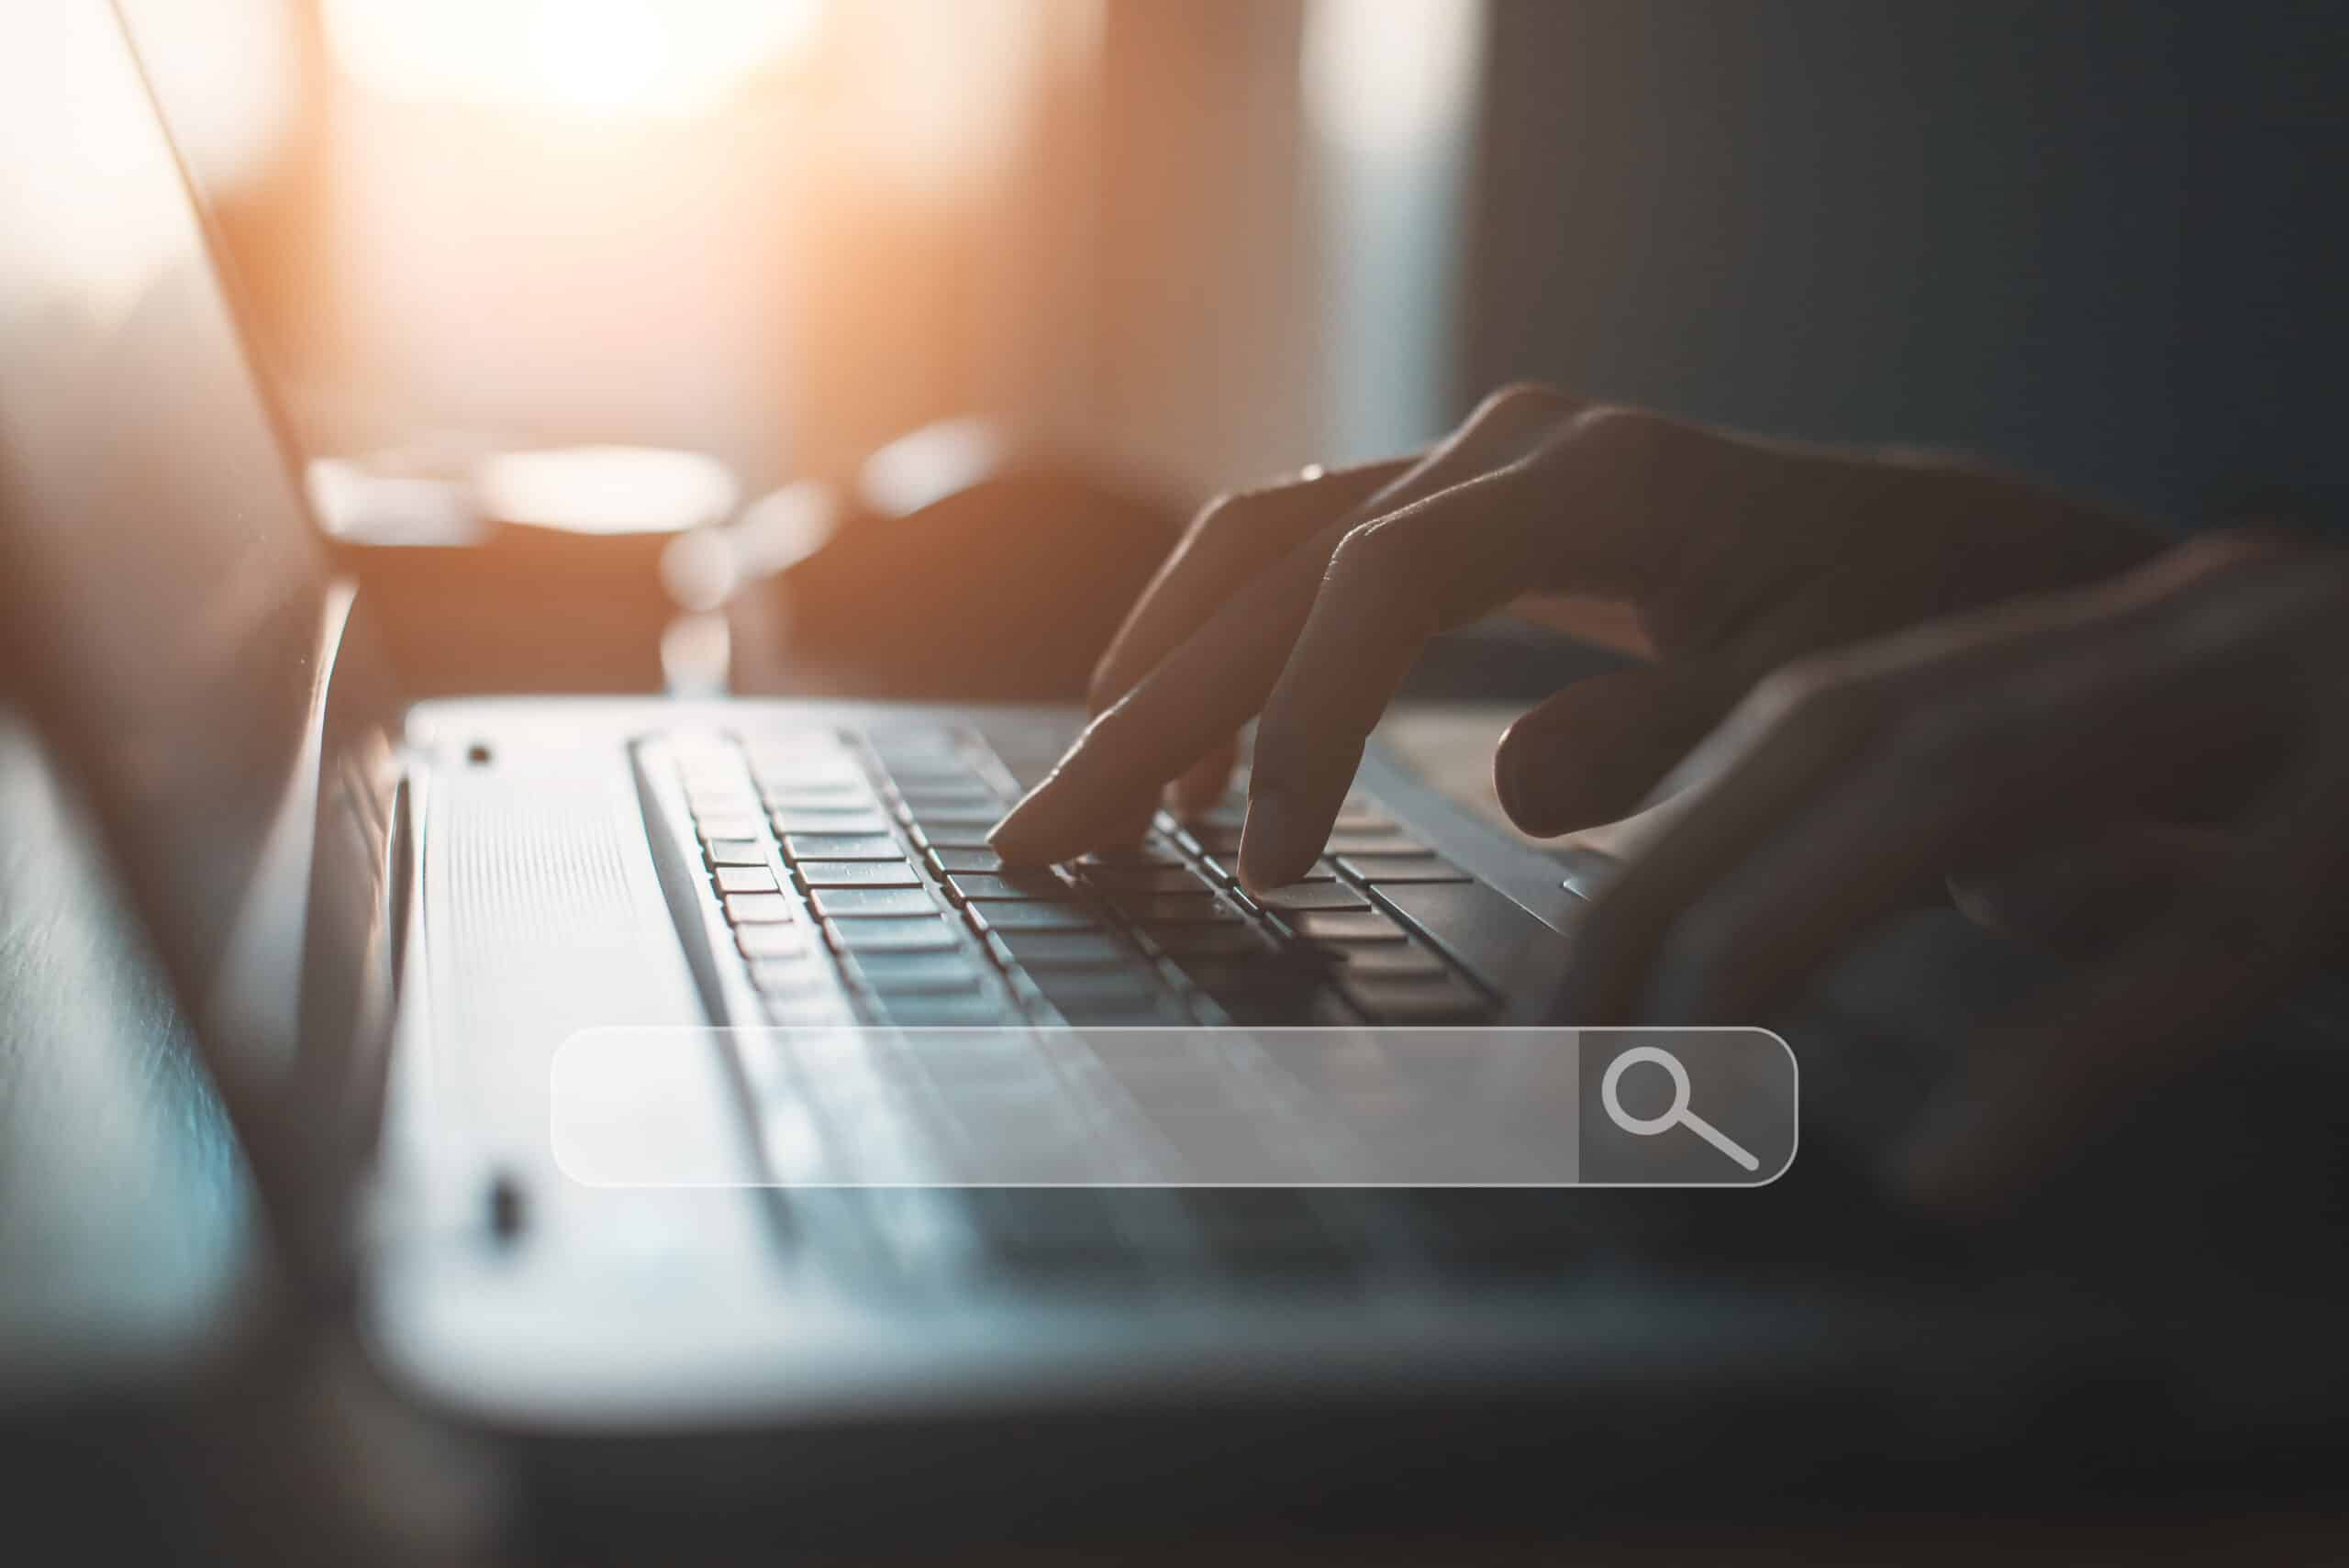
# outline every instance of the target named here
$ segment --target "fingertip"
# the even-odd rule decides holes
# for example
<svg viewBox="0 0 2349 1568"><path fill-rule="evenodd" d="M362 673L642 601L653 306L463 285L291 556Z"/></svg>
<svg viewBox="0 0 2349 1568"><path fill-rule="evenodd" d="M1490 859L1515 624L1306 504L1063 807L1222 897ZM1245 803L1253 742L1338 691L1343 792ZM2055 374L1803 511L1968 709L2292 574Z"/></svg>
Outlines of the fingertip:
<svg viewBox="0 0 2349 1568"><path fill-rule="evenodd" d="M1524 832L1538 833L1528 784L1533 771L1528 754L1534 749L1527 736L1526 720L1520 719L1505 730L1495 748L1493 780L1497 799L1509 820Z"/></svg>
<svg viewBox="0 0 2349 1568"><path fill-rule="evenodd" d="M1286 790L1271 789L1252 794L1243 823L1240 856L1240 876L1243 888L1252 894L1284 885L1302 877L1319 853L1319 840L1312 836L1301 801Z"/></svg>
<svg viewBox="0 0 2349 1568"><path fill-rule="evenodd" d="M985 834L986 842L1008 864L1023 866L1048 863L1075 851L1065 849L1059 840L1066 836L1056 799L1057 772L1024 795Z"/></svg>

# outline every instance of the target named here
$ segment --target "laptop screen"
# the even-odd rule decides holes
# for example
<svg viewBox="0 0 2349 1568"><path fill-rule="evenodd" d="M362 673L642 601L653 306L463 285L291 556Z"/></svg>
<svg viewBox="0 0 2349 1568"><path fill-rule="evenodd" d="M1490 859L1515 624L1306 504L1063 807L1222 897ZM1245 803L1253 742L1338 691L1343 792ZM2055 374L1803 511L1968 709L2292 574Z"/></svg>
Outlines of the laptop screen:
<svg viewBox="0 0 2349 1568"><path fill-rule="evenodd" d="M295 1007L336 1024L310 1043L346 1045L361 950L374 935L388 753L373 717L318 732L333 612L315 532L206 246L203 224L114 10L102 0L0 6L0 630L17 697L30 708L97 813L116 864L220 1077L290 1066L305 1032Z"/></svg>

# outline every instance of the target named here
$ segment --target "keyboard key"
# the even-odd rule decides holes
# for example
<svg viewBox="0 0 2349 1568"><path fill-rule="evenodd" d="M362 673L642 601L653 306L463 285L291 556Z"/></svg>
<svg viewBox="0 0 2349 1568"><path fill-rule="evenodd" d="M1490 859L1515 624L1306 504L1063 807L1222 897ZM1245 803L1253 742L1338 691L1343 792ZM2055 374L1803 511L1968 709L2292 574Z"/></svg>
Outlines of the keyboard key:
<svg viewBox="0 0 2349 1568"><path fill-rule="evenodd" d="M738 947L745 958L754 960L786 958L807 952L809 943L805 928L796 925L747 925L737 929L735 935Z"/></svg>
<svg viewBox="0 0 2349 1568"><path fill-rule="evenodd" d="M894 838L878 834L852 836L820 835L796 835L785 838L785 850L794 862L815 860L893 861L903 859L903 851Z"/></svg>
<svg viewBox="0 0 2349 1568"><path fill-rule="evenodd" d="M1246 924L1235 921L1230 923L1176 924L1154 928L1150 931L1151 942L1162 951L1180 961L1194 959L1239 959L1270 955L1275 951L1271 940Z"/></svg>
<svg viewBox="0 0 2349 1568"><path fill-rule="evenodd" d="M773 815L772 825L777 836L841 834L845 835L885 835L890 831L889 825L878 813L865 810L831 812L801 810Z"/></svg>
<svg viewBox="0 0 2349 1568"><path fill-rule="evenodd" d="M1347 1024L1363 1022L1363 1015L1329 985L1314 991L1244 991L1214 998L1231 1022L1252 1029L1346 1029Z"/></svg>
<svg viewBox="0 0 2349 1568"><path fill-rule="evenodd" d="M778 892L779 884L774 873L764 866L720 866L714 869L714 878L717 888L720 894L751 894Z"/></svg>
<svg viewBox="0 0 2349 1568"><path fill-rule="evenodd" d="M909 830L918 844L930 851L993 851L986 840L986 831L994 825L958 825L930 824L917 820L908 824Z"/></svg>
<svg viewBox="0 0 2349 1568"><path fill-rule="evenodd" d="M847 1020L848 1014L844 1005L837 996L811 997L764 997L763 1009L770 1025L785 1028L840 1023Z"/></svg>
<svg viewBox="0 0 2349 1568"><path fill-rule="evenodd" d="M1343 995L1375 1023L1401 1025L1480 1022L1491 1017L1494 1009L1487 998L1449 973L1433 976L1384 976L1357 974L1350 969L1341 973L1337 984Z"/></svg>
<svg viewBox="0 0 2349 1568"><path fill-rule="evenodd" d="M1406 940L1405 930L1386 914L1374 910L1346 911L1305 910L1287 917L1287 923L1305 940L1315 941L1376 942L1400 942Z"/></svg>
<svg viewBox="0 0 2349 1568"><path fill-rule="evenodd" d="M1312 988L1274 989L1240 989L1225 993L1208 992L1235 1025L1266 1028L1327 1028L1360 1024L1363 1016L1334 989L1325 985Z"/></svg>
<svg viewBox="0 0 2349 1568"><path fill-rule="evenodd" d="M908 820L931 832L943 836L975 834L984 841L984 836L1003 815L1007 808L999 805L945 808L908 813Z"/></svg>
<svg viewBox="0 0 2349 1568"><path fill-rule="evenodd" d="M1074 891L1046 871L1016 871L999 874L959 874L947 878L947 885L959 902L998 900L1069 900L1075 896Z"/></svg>
<svg viewBox="0 0 2349 1568"><path fill-rule="evenodd" d="M1113 969L1041 971L1031 976L1040 993L1063 1011L1091 1006L1125 1006L1152 1003L1168 995L1168 985L1155 971L1141 964Z"/></svg>
<svg viewBox="0 0 2349 1568"><path fill-rule="evenodd" d="M903 1027L981 1027L1016 1021L1021 1017L1008 1002L993 995L974 993L969 995L908 994L884 995L880 1008L890 1023Z"/></svg>
<svg viewBox="0 0 2349 1568"><path fill-rule="evenodd" d="M1336 881L1295 883L1253 895L1256 904L1271 911L1363 909L1370 906L1368 899L1350 885Z"/></svg>
<svg viewBox="0 0 2349 1568"><path fill-rule="evenodd" d="M916 916L932 913L936 906L930 894L922 888L888 889L881 888L821 888L810 893L810 904L818 917L829 919Z"/></svg>
<svg viewBox="0 0 2349 1568"><path fill-rule="evenodd" d="M1339 863L1348 874L1374 885L1391 882L1446 883L1470 881L1466 873L1431 852L1406 854L1361 854L1340 856Z"/></svg>
<svg viewBox="0 0 2349 1568"><path fill-rule="evenodd" d="M1378 897L1491 989L1503 995L1536 994L1558 973L1564 959L1565 939L1496 890L1480 883L1396 884L1379 886Z"/></svg>
<svg viewBox="0 0 2349 1568"><path fill-rule="evenodd" d="M978 780L978 775L970 763L950 746L912 749L888 748L876 740L874 746L893 783L901 787L949 787Z"/></svg>
<svg viewBox="0 0 2349 1568"><path fill-rule="evenodd" d="M1185 867L1152 864L1125 866L1088 865L1081 863L1075 868L1086 886L1105 891L1141 893L1178 893L1201 891L1204 884L1197 874Z"/></svg>
<svg viewBox="0 0 2349 1568"><path fill-rule="evenodd" d="M743 894L727 896L723 901L728 920L735 925L790 923L797 917L793 901L775 894Z"/></svg>
<svg viewBox="0 0 2349 1568"><path fill-rule="evenodd" d="M1430 977L1446 975L1450 971L1441 959L1415 943L1335 941L1320 943L1316 951L1333 962L1344 964L1349 973L1364 976Z"/></svg>
<svg viewBox="0 0 2349 1568"><path fill-rule="evenodd" d="M961 782L947 784L931 783L900 784L898 793L907 808L918 816L935 810L964 810L991 811L999 816L1005 806L992 788L974 778Z"/></svg>
<svg viewBox="0 0 2349 1568"><path fill-rule="evenodd" d="M959 951L909 952L864 951L852 956L852 970L866 987L889 994L971 992L979 988L984 974L980 966L969 956Z"/></svg>
<svg viewBox="0 0 2349 1568"><path fill-rule="evenodd" d="M1076 904L1051 902L1013 902L985 901L968 905L965 914L975 929L983 931L1083 931L1101 929L1101 921L1089 910Z"/></svg>
<svg viewBox="0 0 2349 1568"><path fill-rule="evenodd" d="M1204 856L1203 864L1208 875L1227 884L1236 884L1240 878L1236 854ZM1331 862L1325 859L1318 861L1297 881L1301 883L1329 882L1336 879L1337 872Z"/></svg>
<svg viewBox="0 0 2349 1568"><path fill-rule="evenodd" d="M1188 956L1176 960L1187 978L1196 985L1219 998L1241 995L1275 994L1302 996L1329 989L1329 971L1325 966L1286 955L1260 951L1252 954Z"/></svg>
<svg viewBox="0 0 2349 1568"><path fill-rule="evenodd" d="M1003 863L1000 856L990 849L932 849L927 857L930 865L942 875L962 873L993 873L1001 870Z"/></svg>
<svg viewBox="0 0 2349 1568"><path fill-rule="evenodd" d="M752 985L765 995L775 996L829 995L833 990L833 974L829 965L805 954L794 959L762 960L750 964Z"/></svg>
<svg viewBox="0 0 2349 1568"><path fill-rule="evenodd" d="M1008 930L996 929L989 941L1004 962L1035 971L1063 968L1094 968L1129 964L1138 962L1141 956L1131 944L1107 932Z"/></svg>
<svg viewBox="0 0 2349 1568"><path fill-rule="evenodd" d="M705 849L712 866L737 865L767 865L769 857L764 844L753 839L712 840Z"/></svg>
<svg viewBox="0 0 2349 1568"><path fill-rule="evenodd" d="M802 884L810 888L907 888L922 886L920 875L909 862L899 861L806 861L795 868Z"/></svg>
<svg viewBox="0 0 2349 1568"><path fill-rule="evenodd" d="M762 831L760 819L754 811L747 815L706 813L696 810L695 815L695 828L699 837L706 842L712 840L754 840Z"/></svg>
<svg viewBox="0 0 2349 1568"><path fill-rule="evenodd" d="M741 744L752 771L762 776L816 776L845 771L862 774L854 757L835 731L819 729L793 732L773 732L743 738Z"/></svg>
<svg viewBox="0 0 2349 1568"><path fill-rule="evenodd" d="M836 949L849 953L948 951L960 947L955 933L943 917L933 916L855 918L826 922L825 932Z"/></svg>
<svg viewBox="0 0 2349 1568"><path fill-rule="evenodd" d="M1325 845L1324 854L1340 859L1352 855L1428 853L1425 844L1397 829L1390 828L1384 831L1339 830L1331 833Z"/></svg>
<svg viewBox="0 0 2349 1568"><path fill-rule="evenodd" d="M818 762L814 760L788 767L760 764L754 761L753 774L762 794L782 794L825 788L843 790L868 787L863 769L852 759L841 756Z"/></svg>
<svg viewBox="0 0 2349 1568"><path fill-rule="evenodd" d="M1140 925L1231 921L1241 918L1237 910L1213 894L1202 891L1196 893L1168 894L1120 894L1109 895L1109 903L1119 914Z"/></svg>
<svg viewBox="0 0 2349 1568"><path fill-rule="evenodd" d="M1240 847L1241 829L1237 826L1224 827L1203 825L1194 828L1186 827L1184 833L1202 853L1221 854L1236 852Z"/></svg>
<svg viewBox="0 0 2349 1568"><path fill-rule="evenodd" d="M1188 1009L1173 994L1162 994L1153 997L1122 998L1105 995L1055 1005L1071 1025L1126 1028L1182 1027L1196 1021Z"/></svg>
<svg viewBox="0 0 2349 1568"><path fill-rule="evenodd" d="M829 781L778 784L761 792L767 806L774 810L813 809L874 809L874 793L864 780L845 778Z"/></svg>

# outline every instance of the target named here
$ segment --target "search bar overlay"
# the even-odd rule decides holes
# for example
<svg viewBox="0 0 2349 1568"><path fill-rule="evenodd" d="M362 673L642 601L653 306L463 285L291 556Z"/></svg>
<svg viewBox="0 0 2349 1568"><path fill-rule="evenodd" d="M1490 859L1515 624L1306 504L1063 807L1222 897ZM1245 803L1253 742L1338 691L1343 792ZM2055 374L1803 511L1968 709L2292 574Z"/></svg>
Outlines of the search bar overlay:
<svg viewBox="0 0 2349 1568"><path fill-rule="evenodd" d="M1791 1166L1798 1140L1798 1066L1785 1040L1765 1029L1068 1028L906 1029L842 1026L769 1029L617 1028L583 1031L563 1042L551 1066L550 1136L556 1162L573 1180L591 1186L1765 1186ZM740 1151L671 1134L715 1095L739 1100L759 1173L746 1183Z"/></svg>

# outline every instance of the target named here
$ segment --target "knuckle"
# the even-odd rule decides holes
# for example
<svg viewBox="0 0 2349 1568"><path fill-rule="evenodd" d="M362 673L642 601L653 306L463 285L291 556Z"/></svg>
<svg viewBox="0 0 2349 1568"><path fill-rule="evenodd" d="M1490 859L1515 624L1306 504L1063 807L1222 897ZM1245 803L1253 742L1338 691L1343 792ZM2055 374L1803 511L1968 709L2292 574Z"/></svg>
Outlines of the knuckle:
<svg viewBox="0 0 2349 1568"><path fill-rule="evenodd" d="M1113 665L1115 651L1105 655L1095 665L1088 681L1086 698L1088 712L1098 714L1122 695Z"/></svg>
<svg viewBox="0 0 2349 1568"><path fill-rule="evenodd" d="M1192 543L1215 540L1246 528L1259 513L1268 493L1261 491L1233 491L1216 495L1197 512L1186 532L1186 541Z"/></svg>
<svg viewBox="0 0 2349 1568"><path fill-rule="evenodd" d="M1460 427L1460 439L1486 437L1553 426L1579 406L1578 401L1553 386L1529 382L1508 384L1486 396Z"/></svg>
<svg viewBox="0 0 2349 1568"><path fill-rule="evenodd" d="M1344 534L1330 557L1324 581L1332 592L1348 598L1366 598L1375 602L1385 600L1398 585L1405 557L1405 534L1375 522L1363 524Z"/></svg>
<svg viewBox="0 0 2349 1568"><path fill-rule="evenodd" d="M1762 715L1783 721L1816 721L1820 714L1855 700L1853 695L1860 684L1831 660L1807 658L1786 664L1767 674L1754 688L1749 701Z"/></svg>
<svg viewBox="0 0 2349 1568"><path fill-rule="evenodd" d="M1568 433L1571 443L1585 458L1597 454L1611 461L1637 461L1650 458L1661 449L1676 428L1668 419L1647 410L1615 404L1586 408L1573 418Z"/></svg>
<svg viewBox="0 0 2349 1568"><path fill-rule="evenodd" d="M1518 381L1504 384L1486 395L1480 403L1474 417L1516 412L1555 411L1569 406L1573 400L1562 390L1545 384L1531 381Z"/></svg>

